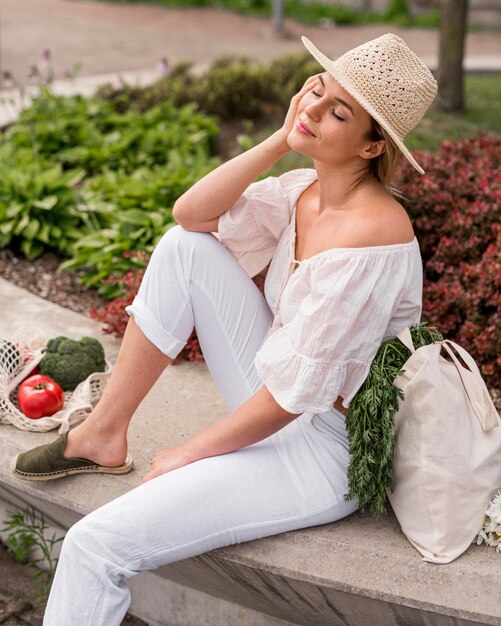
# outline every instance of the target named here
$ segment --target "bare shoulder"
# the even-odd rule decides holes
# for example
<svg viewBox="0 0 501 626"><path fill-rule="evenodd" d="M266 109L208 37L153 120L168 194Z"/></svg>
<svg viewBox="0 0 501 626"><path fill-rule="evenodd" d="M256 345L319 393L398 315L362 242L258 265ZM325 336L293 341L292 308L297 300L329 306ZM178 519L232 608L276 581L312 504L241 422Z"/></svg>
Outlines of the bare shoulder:
<svg viewBox="0 0 501 626"><path fill-rule="evenodd" d="M356 245L363 246L378 246L411 243L414 238L414 232L410 218L404 206L388 193L373 198L370 206L363 206L353 214L354 219L353 226L358 233L357 238L361 241Z"/></svg>

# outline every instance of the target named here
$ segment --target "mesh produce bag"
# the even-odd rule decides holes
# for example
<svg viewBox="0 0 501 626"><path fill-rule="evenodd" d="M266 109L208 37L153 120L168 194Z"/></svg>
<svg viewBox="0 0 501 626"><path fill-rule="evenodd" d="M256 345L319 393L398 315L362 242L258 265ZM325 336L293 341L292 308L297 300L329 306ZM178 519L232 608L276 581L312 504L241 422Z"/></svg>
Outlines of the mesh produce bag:
<svg viewBox="0 0 501 626"><path fill-rule="evenodd" d="M19 384L30 375L43 358L46 345L45 336L36 329L27 327L19 327L8 337L0 339L0 423L11 424L22 430L44 432L57 428L59 435L67 432L72 424L83 421L97 403L107 384L112 368L107 359L105 372L94 372L77 386L73 392L68 391L64 392L64 408L50 416L37 419L31 419L25 416L19 409L17 398Z"/></svg>

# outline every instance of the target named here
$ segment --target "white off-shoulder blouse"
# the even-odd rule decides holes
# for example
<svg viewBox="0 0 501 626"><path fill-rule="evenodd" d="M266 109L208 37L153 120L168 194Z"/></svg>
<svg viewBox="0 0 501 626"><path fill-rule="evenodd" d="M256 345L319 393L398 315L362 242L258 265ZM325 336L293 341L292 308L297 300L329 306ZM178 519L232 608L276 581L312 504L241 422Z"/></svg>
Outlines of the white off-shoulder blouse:
<svg viewBox="0 0 501 626"><path fill-rule="evenodd" d="M255 366L259 376L279 405L291 413L324 413L330 410L339 395L343 396L343 406L347 408L366 377L372 361L381 343L405 327L419 322L422 308L422 261L417 238L408 243L356 248L332 248L301 261L295 259L296 222L295 211L298 197L316 178L316 169L296 169L277 177L270 177L251 184L235 204L219 217L218 232L212 233L232 253L251 278L271 263L265 281L265 297L274 315L273 323L255 358Z"/></svg>

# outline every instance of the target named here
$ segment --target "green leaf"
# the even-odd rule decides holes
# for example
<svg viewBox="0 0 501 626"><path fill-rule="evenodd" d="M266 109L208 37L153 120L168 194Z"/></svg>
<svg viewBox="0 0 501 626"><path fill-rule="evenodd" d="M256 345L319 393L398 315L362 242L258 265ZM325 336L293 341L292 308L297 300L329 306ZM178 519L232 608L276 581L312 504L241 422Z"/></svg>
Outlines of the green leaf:
<svg viewBox="0 0 501 626"><path fill-rule="evenodd" d="M43 200L33 202L33 206L45 210L51 210L57 205L58 201L58 196L54 195L45 197Z"/></svg>
<svg viewBox="0 0 501 626"><path fill-rule="evenodd" d="M11 222L5 222L7 223L0 224L0 231L3 235L7 235L11 233L13 229L13 223Z"/></svg>
<svg viewBox="0 0 501 626"><path fill-rule="evenodd" d="M44 243L49 244L50 240L50 238L51 228L49 224L45 223L43 223L40 229L37 234L37 238Z"/></svg>
<svg viewBox="0 0 501 626"><path fill-rule="evenodd" d="M71 170L62 177L61 182L63 182L70 187L74 187L76 185L85 178L86 174L85 170L80 169L78 170Z"/></svg>
<svg viewBox="0 0 501 626"><path fill-rule="evenodd" d="M120 222L134 225L138 225L142 226L148 224L149 220L148 214L143 212L143 211L131 209L132 210L124 211L117 213L116 217Z"/></svg>
<svg viewBox="0 0 501 626"><path fill-rule="evenodd" d="M10 204L6 211L6 217L10 218L14 218L15 217L24 210L26 209L26 205L21 203L13 202L15 203Z"/></svg>
<svg viewBox="0 0 501 626"><path fill-rule="evenodd" d="M50 186L55 183L58 183L61 178L62 172L61 164L57 163L52 167L45 170L39 174L39 181L42 186Z"/></svg>
<svg viewBox="0 0 501 626"><path fill-rule="evenodd" d="M163 225L164 223L165 216L163 214L154 212L150 212L149 214L149 218L155 227L159 227Z"/></svg>
<svg viewBox="0 0 501 626"><path fill-rule="evenodd" d="M129 233L128 237L133 240L137 240L141 238L147 231L147 229L145 228L141 228L136 230Z"/></svg>
<svg viewBox="0 0 501 626"><path fill-rule="evenodd" d="M24 214L19 221L12 232L17 236L20 235L30 222L30 218L28 214Z"/></svg>
<svg viewBox="0 0 501 626"><path fill-rule="evenodd" d="M117 243L113 243L106 246L102 249L103 254L107 254L111 253L116 252L123 249L123 242L119 242Z"/></svg>
<svg viewBox="0 0 501 626"><path fill-rule="evenodd" d="M63 233L62 229L58 226L54 225L50 227L50 235L56 240L62 237Z"/></svg>
<svg viewBox="0 0 501 626"><path fill-rule="evenodd" d="M44 250L44 245L40 242L27 240L23 240L21 243L20 248L23 253L29 260L33 260L37 258L43 254Z"/></svg>
<svg viewBox="0 0 501 626"><path fill-rule="evenodd" d="M106 238L99 233L87 235L81 238L74 244L76 249L83 248L99 249L108 243Z"/></svg>
<svg viewBox="0 0 501 626"><path fill-rule="evenodd" d="M58 271L75 269L81 266L80 262L74 258L63 261L58 267Z"/></svg>
<svg viewBox="0 0 501 626"><path fill-rule="evenodd" d="M34 239L38 232L40 227L40 222L36 218L32 218L22 233L25 238L29 240Z"/></svg>

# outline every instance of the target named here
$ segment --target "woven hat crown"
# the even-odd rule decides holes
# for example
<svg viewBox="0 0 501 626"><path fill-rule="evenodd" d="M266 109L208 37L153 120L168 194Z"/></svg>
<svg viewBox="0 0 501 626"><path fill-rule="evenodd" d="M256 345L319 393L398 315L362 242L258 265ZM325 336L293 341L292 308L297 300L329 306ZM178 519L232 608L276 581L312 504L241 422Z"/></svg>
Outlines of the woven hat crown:
<svg viewBox="0 0 501 626"><path fill-rule="evenodd" d="M423 172L403 143L404 136L416 126L436 96L437 84L431 72L416 54L395 34L389 33L361 45L349 51L334 61L330 59L318 50L306 37L302 37L302 41L311 54L372 117L385 129L418 171Z"/></svg>

